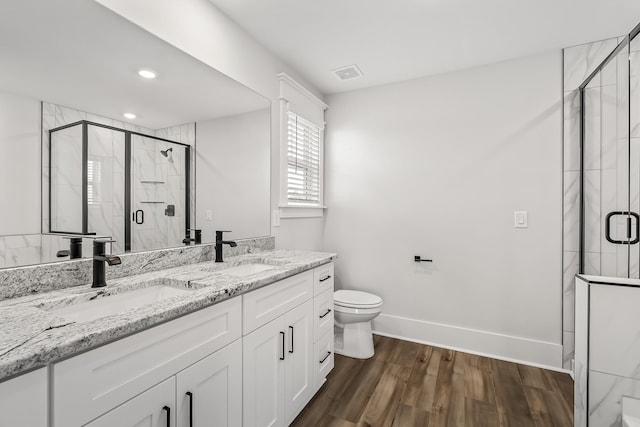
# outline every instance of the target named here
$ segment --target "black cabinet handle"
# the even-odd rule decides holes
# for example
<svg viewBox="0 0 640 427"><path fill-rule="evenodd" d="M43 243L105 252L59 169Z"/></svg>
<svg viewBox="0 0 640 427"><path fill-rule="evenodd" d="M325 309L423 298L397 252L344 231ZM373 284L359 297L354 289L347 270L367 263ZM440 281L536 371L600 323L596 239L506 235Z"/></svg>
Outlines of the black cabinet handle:
<svg viewBox="0 0 640 427"><path fill-rule="evenodd" d="M192 392L189 391L185 393L189 398L189 426L192 427L193 427L193 396Z"/></svg>
<svg viewBox="0 0 640 427"><path fill-rule="evenodd" d="M166 411L166 426L169 427L171 426L171 420L170 411L170 407L165 405L162 409L165 411Z"/></svg>
<svg viewBox="0 0 640 427"><path fill-rule="evenodd" d="M331 354L331 351L328 351L325 357L319 361L320 364L324 363Z"/></svg>
<svg viewBox="0 0 640 427"><path fill-rule="evenodd" d="M327 309L327 310L324 314L319 316L320 319L321 317L321 319L325 317L332 311L331 309Z"/></svg>
<svg viewBox="0 0 640 427"><path fill-rule="evenodd" d="M280 360L285 360L285 333L281 331L280 333L281 337L282 347L282 355L280 358Z"/></svg>
<svg viewBox="0 0 640 427"><path fill-rule="evenodd" d="M333 276L329 275L319 280L321 282L323 282L330 279Z"/></svg>
<svg viewBox="0 0 640 427"><path fill-rule="evenodd" d="M294 328L293 326L289 326L289 327L291 331L291 344L290 348L289 353L293 354L294 352Z"/></svg>

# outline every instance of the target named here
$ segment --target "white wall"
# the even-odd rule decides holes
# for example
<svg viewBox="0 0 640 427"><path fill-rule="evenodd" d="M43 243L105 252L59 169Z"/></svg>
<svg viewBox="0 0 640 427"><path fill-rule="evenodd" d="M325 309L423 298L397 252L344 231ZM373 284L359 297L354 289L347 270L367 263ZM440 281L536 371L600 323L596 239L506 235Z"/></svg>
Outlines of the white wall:
<svg viewBox="0 0 640 427"><path fill-rule="evenodd" d="M134 2L127 0L95 0L164 40L270 99L272 103L271 142L271 200L272 210L277 207L279 196L279 119L277 114L279 87L276 75L280 72L286 72L318 96L317 91L294 70L262 46L216 8L207 0L138 0ZM309 219L281 219L281 226L272 228L272 233L276 238L276 246L280 248L320 249L322 241L323 218Z"/></svg>
<svg viewBox="0 0 640 427"><path fill-rule="evenodd" d="M0 224L0 235L31 234L40 233L41 206L40 202L41 186L40 120L41 116L41 106L38 100L0 92L0 184L0 205L2 209Z"/></svg>
<svg viewBox="0 0 640 427"><path fill-rule="evenodd" d="M269 155L270 143L269 139L270 111L265 109L249 113L201 122L197 123L196 183L198 183L196 195L197 205L197 224L203 231L203 242L215 242L215 230L231 230L230 239L270 235L270 213L269 184L270 168ZM207 210L212 210L212 220L208 221L205 214Z"/></svg>
<svg viewBox="0 0 640 427"><path fill-rule="evenodd" d="M372 291L384 299L384 312L373 325L380 332L462 349L556 367L561 367L561 347L562 129L562 85L561 52L556 52L463 71L336 95L328 97L325 176L327 213L324 248L339 252L336 275L337 287ZM529 211L529 229L514 229L514 210ZM433 259L433 264L413 262L414 254Z"/></svg>

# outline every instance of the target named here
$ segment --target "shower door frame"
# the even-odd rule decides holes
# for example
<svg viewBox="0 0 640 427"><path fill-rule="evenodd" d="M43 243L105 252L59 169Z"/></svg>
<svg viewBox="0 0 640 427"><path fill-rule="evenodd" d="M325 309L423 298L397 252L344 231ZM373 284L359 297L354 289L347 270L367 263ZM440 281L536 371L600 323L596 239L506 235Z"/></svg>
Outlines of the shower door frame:
<svg viewBox="0 0 640 427"><path fill-rule="evenodd" d="M586 131L585 108L585 89L598 74L626 48L630 48L630 44L633 39L640 34L640 24L638 24L594 70L584 81L579 87L580 117L579 129L580 129L580 178L579 241L579 261L578 272L584 275L585 263L585 189L585 147ZM627 88L628 109L627 114L627 137L630 141L631 135L630 123L631 107L631 87L628 83ZM630 184L631 176L629 173L627 177L629 181L627 206L628 210L625 214L632 217L630 200L631 196ZM626 243L628 255L627 277L629 276L630 252L629 248L631 242L629 237ZM627 78L631 79L631 66L629 58L627 56ZM627 161L627 169L630 170L631 164L631 159L630 152L628 152ZM636 230L640 226L636 220ZM627 150L630 151L630 144L628 144ZM636 234L636 238L640 237Z"/></svg>
<svg viewBox="0 0 640 427"><path fill-rule="evenodd" d="M131 195L132 153L131 136L135 135L181 146L185 148L185 234L191 227L190 197L191 191L191 145L155 136L86 120L81 120L54 128L49 130L49 141L52 141L52 135L57 131L76 126L82 126L82 230L78 232L56 231L52 230L52 224L49 220L49 233L53 234L76 235L91 236L97 233L88 231L88 126L95 126L118 132L124 133L125 140L124 191L124 200L125 252L131 252ZM49 218L51 218L52 171L52 144L49 143L49 175L48 179L49 203Z"/></svg>

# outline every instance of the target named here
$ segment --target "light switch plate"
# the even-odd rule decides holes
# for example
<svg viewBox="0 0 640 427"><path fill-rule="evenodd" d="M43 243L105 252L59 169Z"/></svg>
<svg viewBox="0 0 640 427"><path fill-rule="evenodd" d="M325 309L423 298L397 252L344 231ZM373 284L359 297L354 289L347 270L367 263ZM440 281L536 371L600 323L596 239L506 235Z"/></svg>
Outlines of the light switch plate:
<svg viewBox="0 0 640 427"><path fill-rule="evenodd" d="M212 221L212 210L206 210L206 220L208 221Z"/></svg>
<svg viewBox="0 0 640 427"><path fill-rule="evenodd" d="M517 228L528 228L528 212L526 211L514 211L514 227Z"/></svg>
<svg viewBox="0 0 640 427"><path fill-rule="evenodd" d="M272 211L272 226L280 226L280 210L278 209Z"/></svg>

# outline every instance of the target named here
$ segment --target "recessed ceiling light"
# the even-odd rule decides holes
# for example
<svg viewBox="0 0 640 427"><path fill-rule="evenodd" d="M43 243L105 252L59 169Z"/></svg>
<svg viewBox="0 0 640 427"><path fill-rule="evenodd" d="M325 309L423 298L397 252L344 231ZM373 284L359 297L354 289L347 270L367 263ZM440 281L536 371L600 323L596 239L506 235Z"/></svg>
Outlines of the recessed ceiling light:
<svg viewBox="0 0 640 427"><path fill-rule="evenodd" d="M125 118L130 119L135 119L136 117L136 115L132 113L125 113L123 114Z"/></svg>
<svg viewBox="0 0 640 427"><path fill-rule="evenodd" d="M156 73L150 70L149 70L141 69L143 70L139 70L138 74L142 77L148 79L153 79L156 77Z"/></svg>

